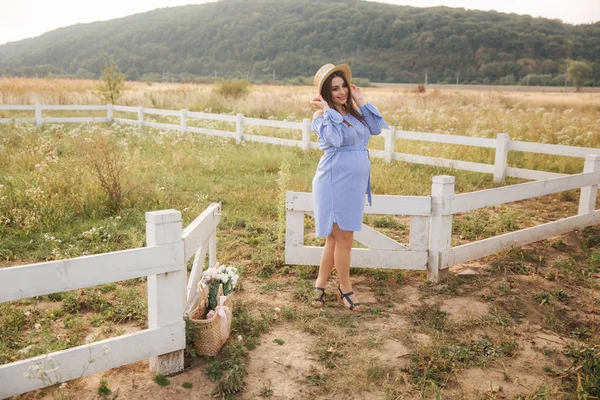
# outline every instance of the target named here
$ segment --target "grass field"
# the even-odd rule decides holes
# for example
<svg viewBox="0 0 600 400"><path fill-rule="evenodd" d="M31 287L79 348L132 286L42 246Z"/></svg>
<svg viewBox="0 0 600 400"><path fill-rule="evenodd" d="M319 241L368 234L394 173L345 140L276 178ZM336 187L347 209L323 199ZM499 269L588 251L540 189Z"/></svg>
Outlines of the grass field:
<svg viewBox="0 0 600 400"><path fill-rule="evenodd" d="M234 320L234 337L242 335L244 342L232 341L219 359L188 359L196 378L210 384L204 369L226 371L226 363L247 364L246 388L236 394L225 372L217 381L222 394L230 391L235 398L273 397L327 398L326 392L360 394L365 398L473 398L574 399L600 395L600 364L596 300L600 268L600 229L594 228L480 260L480 277L467 283L452 276L444 285L428 285L424 273L371 270L353 270L357 293L368 309L359 316L329 305L318 313L307 307L316 268L284 265L282 237L285 223L280 216L285 190L308 191L321 152L248 143L237 146L233 140L126 126L94 125L0 125L0 267L99 253L144 246L145 211L173 208L182 211L184 227L212 202L223 202L223 216L218 235L218 260L244 269ZM600 148L600 94L433 90L418 95L409 89L365 88L365 96L379 107L389 124L405 130L489 137L504 132L517 140ZM145 283L142 279L0 304L0 364L6 363L139 329L146 325ZM210 85L132 84L118 104L222 113L242 113L251 117L294 120L310 117L311 87L256 86L246 99L229 99L213 93ZM574 191L471 212L454 217L453 244L459 244L577 214L578 193ZM433 175L455 175L457 194L496 186L489 175L395 162L388 164L375 158L372 171L373 191L377 194L429 195ZM93 82L0 78L0 104L99 104ZM298 374L287 392L276 385L282 377L273 372L268 385L256 370L276 367L264 355L285 349L314 361ZM491 163L495 155L487 150L397 140L396 151ZM567 173L582 172L582 159L510 152L509 166ZM406 217L367 216L366 222L403 243L408 238ZM99 383L88 378L69 388L52 388L41 396L75 398ZM104 375L113 386L135 398L137 392L119 375L142 373L127 369ZM486 386L484 377L499 369L502 383ZM178 398L167 388L154 388L155 396ZM1 117L24 116L28 113L0 111ZM312 236L308 219L307 243L323 243ZM530 340L539 340L542 331L548 341L532 345ZM283 372L294 373L297 367L283 366ZM405 358L388 358L395 350ZM328 304L333 302L333 289L327 293ZM382 146L382 140L375 138L373 148ZM270 348L275 338L285 343ZM480 311L464 316L469 307Z"/></svg>

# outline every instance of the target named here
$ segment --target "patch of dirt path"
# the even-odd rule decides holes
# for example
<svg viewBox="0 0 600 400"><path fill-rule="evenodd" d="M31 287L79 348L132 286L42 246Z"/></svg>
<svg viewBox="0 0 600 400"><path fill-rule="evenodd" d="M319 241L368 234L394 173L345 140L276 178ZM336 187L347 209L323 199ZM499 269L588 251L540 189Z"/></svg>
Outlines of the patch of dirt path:
<svg viewBox="0 0 600 400"><path fill-rule="evenodd" d="M456 322L460 322L474 318L485 316L489 313L490 309L489 305L475 300L468 297L456 297L443 300L440 306L440 309L448 313L448 319Z"/></svg>
<svg viewBox="0 0 600 400"><path fill-rule="evenodd" d="M254 351L250 352L248 367L249 374L246 379L246 389L240 399L255 399L268 394L270 399L284 399L301 398L308 395L306 379L313 373L325 373L325 368L310 354L309 349L314 337L308 333L295 330L291 324L276 325L268 334L261 336L261 345Z"/></svg>

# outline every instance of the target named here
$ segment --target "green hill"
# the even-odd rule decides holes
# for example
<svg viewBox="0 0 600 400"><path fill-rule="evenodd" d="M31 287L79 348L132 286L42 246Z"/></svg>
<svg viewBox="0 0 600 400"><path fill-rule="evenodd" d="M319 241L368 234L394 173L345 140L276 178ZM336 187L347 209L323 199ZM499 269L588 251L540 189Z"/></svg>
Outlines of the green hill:
<svg viewBox="0 0 600 400"><path fill-rule="evenodd" d="M105 59L114 59L130 79L189 79L190 75L210 77L246 77L252 80L271 78L274 70L276 79L312 76L318 67L327 62L351 64L355 75L375 81L402 82L422 81L427 71L429 82L455 82L457 75L461 82L496 83L515 83L529 75L530 84L561 84L568 59L587 61L594 70L588 84L600 84L600 23L574 26L553 20L493 12L473 11L448 7L419 8L353 0L249 0L224 0L213 3L160 9L109 21L75 25L49 32L39 37L0 45L0 72L6 75L44 76L48 74L95 77L101 72Z"/></svg>

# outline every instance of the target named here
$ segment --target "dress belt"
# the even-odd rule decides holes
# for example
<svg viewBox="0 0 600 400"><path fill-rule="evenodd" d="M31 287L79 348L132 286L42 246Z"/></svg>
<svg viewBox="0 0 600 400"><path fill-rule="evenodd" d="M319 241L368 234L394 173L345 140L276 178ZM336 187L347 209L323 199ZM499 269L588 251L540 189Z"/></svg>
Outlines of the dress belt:
<svg viewBox="0 0 600 400"><path fill-rule="evenodd" d="M325 153L335 153L339 152L358 151L366 151L370 160L368 149L364 146L360 145L352 145L354 146L329 147L325 149ZM367 193L368 205L372 207L372 200L370 180L370 175L369 173L367 189Z"/></svg>

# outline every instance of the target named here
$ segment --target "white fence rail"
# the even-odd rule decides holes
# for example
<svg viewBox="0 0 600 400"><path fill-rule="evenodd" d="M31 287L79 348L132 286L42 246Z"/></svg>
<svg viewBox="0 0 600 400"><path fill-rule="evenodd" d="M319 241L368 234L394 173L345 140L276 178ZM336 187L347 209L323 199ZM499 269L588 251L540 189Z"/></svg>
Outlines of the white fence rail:
<svg viewBox="0 0 600 400"><path fill-rule="evenodd" d="M355 248L351 250L351 266L356 267L393 268L426 270L428 256L427 248L430 208L430 197L406 196L386 196L374 195L372 201L373 207L365 207L365 213L372 214L398 214L411 215L411 231L409 248L363 224L362 229L355 234L355 240L367 246L369 249ZM286 195L286 235L285 258L287 264L319 265L322 247L304 246L304 215L313 213L312 193L294 192L288 191Z"/></svg>
<svg viewBox="0 0 600 400"><path fill-rule="evenodd" d="M111 122L179 131L183 133L190 132L235 139L238 144L244 141L258 142L277 145L299 147L305 151L318 148L318 143L311 142L310 122L307 118L300 122L279 121L245 117L241 114L233 115L214 114L201 112L190 112L186 110L169 110L139 107L111 105L0 105L0 111L35 111L35 118L0 118L0 123L36 123L39 127L44 123L90 123ZM508 134L499 133L495 139L398 130L392 127L383 131L384 143L384 150L370 150L373 157L382 158L389 163L393 160L493 174L495 182L503 182L507 176L535 180L544 180L564 176L564 174L510 167L507 164L508 151L517 151L583 158L589 155L600 155L600 149L514 141L510 141ZM411 140L479 147L495 149L495 157L494 164L489 164L394 152L396 139ZM287 139L268 136L245 134L243 125L271 127L288 130L301 130L301 140ZM42 111L55 111L57 110L90 111L106 111L106 117L42 118ZM230 131L189 126L188 122L196 119L222 121L236 124L235 131ZM179 118L179 124L161 123L146 121L143 115L156 115ZM113 117L114 111L137 114L135 119Z"/></svg>
<svg viewBox="0 0 600 400"><path fill-rule="evenodd" d="M442 214L442 218L446 218L451 227L453 214L495 205L502 204L569 190L580 189L580 195L578 215L529 228L520 230L479 241L451 248L450 243L440 248L440 255L439 268L442 269L509 249L513 247L518 247L575 230L600 223L600 210L595 210L598 188L600 184L600 156L586 156L584 173L565 177L561 177L539 182L533 182L457 195L453 195L453 190L447 189L446 194L450 201Z"/></svg>
<svg viewBox="0 0 600 400"><path fill-rule="evenodd" d="M195 288L200 278L205 258L208 252L210 266L216 262L216 231L220 218L220 204L212 204L182 232L181 213L175 210L156 211L146 213L146 235L147 247L69 259L0 269L0 303L146 276L148 277L148 329L142 331L100 341L45 355L0 366L0 398L8 397L145 359L150 359L150 369L165 374L171 374L183 370L183 350L185 346L185 324L183 317L190 299L191 289ZM186 262L196 253L189 281L186 285Z"/></svg>
<svg viewBox="0 0 600 400"><path fill-rule="evenodd" d="M359 267L428 270L428 279L436 283L442 274L446 274L449 267L509 249L600 223L600 210L595 210L598 187L600 183L600 156L586 156L584 173L580 174L462 194L454 195L454 176L434 176L431 196L425 197L401 196L373 196L373 207L365 207L365 213L402 215L411 215L409 248L364 225L361 231L355 233L355 239L370 248L366 249L352 249L352 266ZM578 215L571 217L451 248L453 215L481 208L523 200L574 189L581 189ZM322 247L304 246L304 214L313 214L312 193L287 192L285 263L294 264L319 265Z"/></svg>
<svg viewBox="0 0 600 400"><path fill-rule="evenodd" d="M221 218L221 203L213 203L183 231L182 239L184 243L184 256L186 262L190 260L192 256L195 256L189 277L186 292L186 303L185 314L190 314L197 302L197 286L202 276L202 271L205 264L206 257L208 254L208 267L214 266L217 260L216 256L217 244L216 230Z"/></svg>

